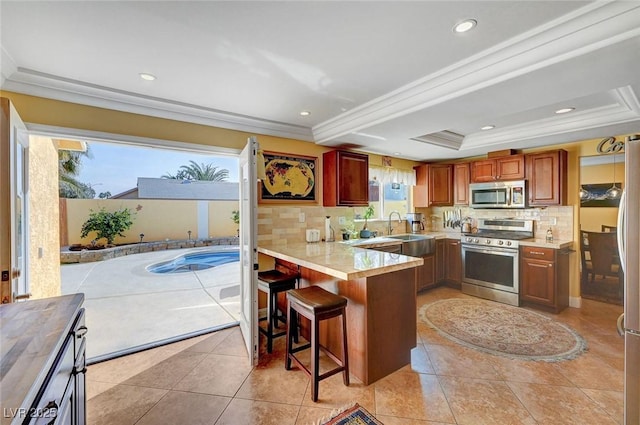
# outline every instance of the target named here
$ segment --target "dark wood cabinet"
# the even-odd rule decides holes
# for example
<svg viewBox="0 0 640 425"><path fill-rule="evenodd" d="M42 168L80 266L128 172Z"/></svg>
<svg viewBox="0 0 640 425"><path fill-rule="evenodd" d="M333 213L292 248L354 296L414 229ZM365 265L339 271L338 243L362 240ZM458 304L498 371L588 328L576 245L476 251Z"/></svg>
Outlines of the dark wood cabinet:
<svg viewBox="0 0 640 425"><path fill-rule="evenodd" d="M469 205L469 194L470 172L470 163L460 163L458 164L454 164L454 205Z"/></svg>
<svg viewBox="0 0 640 425"><path fill-rule="evenodd" d="M435 268L436 270L436 283L440 283L444 281L445 276L446 260L446 239L437 239L435 249L435 260L436 264Z"/></svg>
<svg viewBox="0 0 640 425"><path fill-rule="evenodd" d="M437 284L443 283L447 283L453 286L460 286L462 278L462 269L461 246L460 240L456 239L436 239L435 256L435 279Z"/></svg>
<svg viewBox="0 0 640 425"><path fill-rule="evenodd" d="M508 156L475 161L471 162L471 182L477 183L480 182L487 182L505 180L517 180L525 178L525 154L517 154Z"/></svg>
<svg viewBox="0 0 640 425"><path fill-rule="evenodd" d="M567 307L569 303L569 250L560 250L549 248L523 246L520 250L520 300L522 304L530 304L557 313Z"/></svg>
<svg viewBox="0 0 640 425"><path fill-rule="evenodd" d="M449 206L453 205L453 166L450 164L424 164L413 168L416 170L416 185L413 189L413 199L414 207Z"/></svg>
<svg viewBox="0 0 640 425"><path fill-rule="evenodd" d="M424 265L418 267L417 272L417 290L419 291L436 286L436 261L435 256L436 255L432 254L427 256L423 256Z"/></svg>
<svg viewBox="0 0 640 425"><path fill-rule="evenodd" d="M459 239L446 239L445 245L446 263L444 279L448 282L457 286L461 285L462 275L462 266L461 243Z"/></svg>
<svg viewBox="0 0 640 425"><path fill-rule="evenodd" d="M335 150L323 154L323 206L367 206L369 202L368 195L368 155L351 152Z"/></svg>
<svg viewBox="0 0 640 425"><path fill-rule="evenodd" d="M566 205L567 201L567 153L564 149L546 152L527 154L526 159L527 168L526 175L528 182L528 206L537 206Z"/></svg>

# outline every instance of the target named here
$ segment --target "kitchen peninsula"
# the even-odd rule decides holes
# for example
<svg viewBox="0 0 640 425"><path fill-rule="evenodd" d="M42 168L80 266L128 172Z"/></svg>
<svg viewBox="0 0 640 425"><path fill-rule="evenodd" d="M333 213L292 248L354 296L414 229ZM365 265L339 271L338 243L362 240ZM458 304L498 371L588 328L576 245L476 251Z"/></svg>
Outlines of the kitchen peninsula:
<svg viewBox="0 0 640 425"><path fill-rule="evenodd" d="M318 285L329 291L343 296L348 299L347 312L347 329L350 372L367 386L411 362L411 351L416 345L416 267L423 265L423 259L398 254L355 247L335 242L323 243L294 243L286 244L260 243L257 251L274 259L277 267L297 270L301 274L300 287ZM333 352L338 352L340 345L339 319L335 317L322 324L320 342Z"/></svg>

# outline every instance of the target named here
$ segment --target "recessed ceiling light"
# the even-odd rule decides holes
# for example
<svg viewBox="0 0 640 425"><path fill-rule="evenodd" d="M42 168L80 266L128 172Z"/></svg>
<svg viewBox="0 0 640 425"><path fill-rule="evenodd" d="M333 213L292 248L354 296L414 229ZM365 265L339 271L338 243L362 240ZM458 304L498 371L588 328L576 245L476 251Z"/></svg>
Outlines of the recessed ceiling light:
<svg viewBox="0 0 640 425"><path fill-rule="evenodd" d="M493 125L489 125L481 127L481 130L490 130L495 128L495 126Z"/></svg>
<svg viewBox="0 0 640 425"><path fill-rule="evenodd" d="M453 31L457 33L463 33L468 31L472 29L477 25L477 21L473 19L468 19L458 23L454 26Z"/></svg>
<svg viewBox="0 0 640 425"><path fill-rule="evenodd" d="M570 108L563 108L555 111L556 114L562 114L570 112L575 110L576 109L572 107Z"/></svg>
<svg viewBox="0 0 640 425"><path fill-rule="evenodd" d="M300 115L303 116L307 116L311 115L311 112L309 111L304 110L300 112Z"/></svg>
<svg viewBox="0 0 640 425"><path fill-rule="evenodd" d="M149 81L153 81L157 78L153 75L148 73L140 73L139 76L144 80Z"/></svg>
<svg viewBox="0 0 640 425"><path fill-rule="evenodd" d="M400 152L395 152L393 153L395 156L399 156L400 154Z"/></svg>

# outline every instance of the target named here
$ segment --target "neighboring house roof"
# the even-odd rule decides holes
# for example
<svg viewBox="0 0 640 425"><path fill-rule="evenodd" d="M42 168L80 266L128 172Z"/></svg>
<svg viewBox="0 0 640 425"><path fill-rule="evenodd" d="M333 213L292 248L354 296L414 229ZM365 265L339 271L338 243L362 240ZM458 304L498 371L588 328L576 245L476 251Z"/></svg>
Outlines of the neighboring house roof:
<svg viewBox="0 0 640 425"><path fill-rule="evenodd" d="M138 188L136 187L117 194L110 197L110 199L135 199L139 198L138 193Z"/></svg>
<svg viewBox="0 0 640 425"><path fill-rule="evenodd" d="M138 177L137 187L113 196L112 199L125 198L154 199L181 199L204 200L239 200L239 186L238 182L191 181L185 180Z"/></svg>

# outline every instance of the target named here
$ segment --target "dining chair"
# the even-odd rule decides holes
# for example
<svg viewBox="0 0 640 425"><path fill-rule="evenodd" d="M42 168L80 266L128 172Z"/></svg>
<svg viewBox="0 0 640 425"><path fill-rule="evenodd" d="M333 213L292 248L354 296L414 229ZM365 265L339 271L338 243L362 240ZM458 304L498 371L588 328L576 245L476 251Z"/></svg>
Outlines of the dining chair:
<svg viewBox="0 0 640 425"><path fill-rule="evenodd" d="M583 266L583 270L587 270L587 276L590 276L590 282L594 282L596 276L601 276L603 279L607 277L617 277L621 283L623 278L621 267L619 263L617 240L617 236L615 232L597 232L581 231L581 249ZM589 259L585 259L587 251Z"/></svg>

